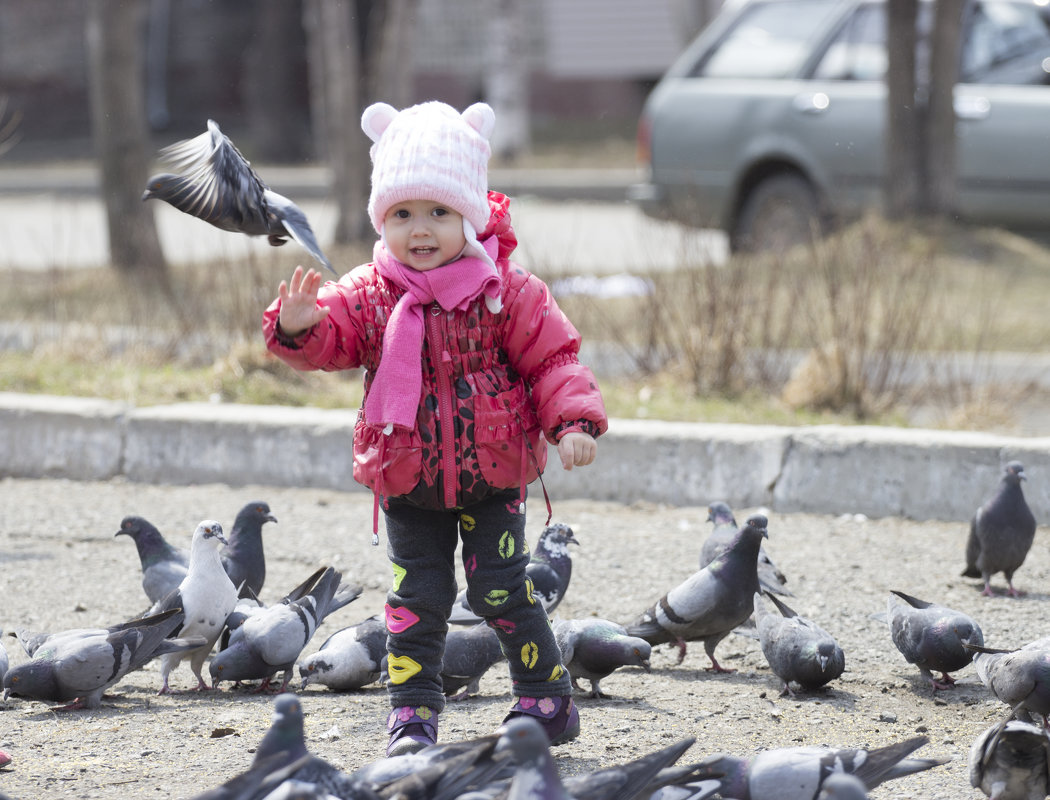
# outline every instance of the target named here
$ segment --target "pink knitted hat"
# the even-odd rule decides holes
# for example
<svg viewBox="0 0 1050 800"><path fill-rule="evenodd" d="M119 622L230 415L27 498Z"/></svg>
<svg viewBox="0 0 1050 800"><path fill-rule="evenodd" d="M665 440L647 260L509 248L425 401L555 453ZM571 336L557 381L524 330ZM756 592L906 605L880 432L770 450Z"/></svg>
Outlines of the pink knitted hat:
<svg viewBox="0 0 1050 800"><path fill-rule="evenodd" d="M431 200L445 205L461 214L470 227L464 226L468 244L476 241L477 232L484 230L489 221L490 211L487 196L487 166L491 151L488 141L494 126L494 113L486 103L473 104L461 114L447 104L431 101L398 111L386 103L374 103L363 112L361 127L373 142L370 152L373 165L368 213L375 230L381 234L385 217L391 206L407 200Z"/></svg>

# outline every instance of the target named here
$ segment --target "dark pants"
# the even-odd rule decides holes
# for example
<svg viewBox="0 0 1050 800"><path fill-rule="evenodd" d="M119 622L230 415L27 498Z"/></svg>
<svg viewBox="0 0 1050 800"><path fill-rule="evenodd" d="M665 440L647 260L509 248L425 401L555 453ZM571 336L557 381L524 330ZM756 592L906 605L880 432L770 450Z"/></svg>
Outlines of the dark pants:
<svg viewBox="0 0 1050 800"><path fill-rule="evenodd" d="M457 593L454 556L460 537L469 606L495 630L509 664L513 693L517 696L538 697L568 695L571 691L569 675L561 664L561 657L547 615L526 586L526 567L530 560L524 533L525 515L518 511L518 490L507 490L472 506L457 510L439 511L423 509L392 498L386 511L388 554L395 573L387 604L388 691L392 707L425 705L440 712L445 703L440 674L449 614Z"/></svg>

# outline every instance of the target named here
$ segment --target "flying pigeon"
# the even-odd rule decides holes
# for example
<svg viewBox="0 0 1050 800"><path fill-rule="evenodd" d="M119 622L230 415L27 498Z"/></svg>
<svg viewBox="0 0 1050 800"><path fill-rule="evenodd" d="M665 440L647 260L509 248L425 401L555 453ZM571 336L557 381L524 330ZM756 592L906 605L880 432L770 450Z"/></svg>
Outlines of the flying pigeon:
<svg viewBox="0 0 1050 800"><path fill-rule="evenodd" d="M150 602L155 603L176 588L186 576L189 559L189 553L168 543L158 529L149 521L139 516L127 516L121 521L120 528L114 536L128 535L135 544L140 561L142 573L142 586Z"/></svg>
<svg viewBox="0 0 1050 800"><path fill-rule="evenodd" d="M628 635L637 636L654 645L673 641L679 648L679 665L684 659L687 641L702 641L712 666L710 670L717 672L734 671L722 667L715 658L715 650L719 642L751 616L754 604L754 594L758 591L757 560L762 539L768 537L766 517L757 514L750 516L729 549L705 568L696 572L661 598L626 628Z"/></svg>
<svg viewBox="0 0 1050 800"><path fill-rule="evenodd" d="M385 667L387 630L383 619L376 615L355 625L344 628L331 635L318 650L300 661L298 667L301 683L300 688L305 689L308 685L317 683L337 691L342 691L361 688L380 679Z"/></svg>
<svg viewBox="0 0 1050 800"><path fill-rule="evenodd" d="M180 639L169 639L184 618L181 609L172 609L151 616L135 619L106 628L68 630L55 633L20 637L31 656L31 660L8 670L4 677L4 696L14 696L46 701L68 702L54 711L99 708L104 691L158 655L176 653L201 645L204 641L198 636L185 636Z"/></svg>
<svg viewBox="0 0 1050 800"><path fill-rule="evenodd" d="M739 529L733 513L729 505L722 501L716 501L708 506L709 513L707 521L714 523L712 531L702 546L698 568L703 569L730 546ZM786 588L786 578L769 557L764 547L759 550L758 569L759 582L763 589L785 596L794 596L792 592Z"/></svg>
<svg viewBox="0 0 1050 800"><path fill-rule="evenodd" d="M555 637L562 655L562 662L570 674L574 688L580 689L578 682L581 678L591 681L591 698L606 698L600 687L600 681L622 666L638 666L649 672L650 666L651 645L644 639L629 635L623 625L600 618L557 620L553 626Z"/></svg>
<svg viewBox="0 0 1050 800"><path fill-rule="evenodd" d="M891 590L893 596L888 599L887 615L892 641L908 662L917 666L923 678L930 683L934 691L951 688L956 681L947 673L964 668L972 659L974 653L963 645L984 645L982 629L973 618L966 614L934 603L921 600L896 590ZM939 679L934 677L933 671L942 672Z"/></svg>
<svg viewBox="0 0 1050 800"><path fill-rule="evenodd" d="M1034 641L1017 650L1007 651L981 647L968 647L973 653L973 662L980 680L1001 701L1012 707L1042 716L1043 727L1050 727L1050 637L1045 637Z"/></svg>
<svg viewBox="0 0 1050 800"><path fill-rule="evenodd" d="M262 527L267 522L278 522L266 502L254 501L247 504L238 512L228 538L228 544L220 553L221 560L226 571L234 585L239 588L240 597L258 597L264 583L266 571L262 535Z"/></svg>
<svg viewBox="0 0 1050 800"><path fill-rule="evenodd" d="M927 737L922 736L874 749L855 749L808 746L768 749L749 759L721 754L713 755L702 762L712 777L719 777L721 787L719 796L744 800L817 800L824 783L833 772L846 772L858 777L869 790L887 781L926 770L948 762L948 758L910 758L911 753L929 742Z"/></svg>
<svg viewBox="0 0 1050 800"><path fill-rule="evenodd" d="M222 566L219 554L220 546L227 543L220 524L213 520L203 520L196 528L192 537L188 573L176 590L170 593L155 604L150 613L156 613L173 608L182 608L185 612L185 622L180 632L181 636L200 635L206 643L193 651L168 654L161 658L162 686L159 694L170 693L169 676L172 670L185 658L189 657L191 669L198 680L196 691L210 688L202 676L203 665L215 643L223 631L227 618L236 606L238 595L237 590Z"/></svg>
<svg viewBox="0 0 1050 800"><path fill-rule="evenodd" d="M449 700L462 700L478 692L480 679L492 666L506 659L495 631L486 623L480 623L467 629L454 629L447 632L441 671L443 691Z"/></svg>
<svg viewBox="0 0 1050 800"><path fill-rule="evenodd" d="M1003 478L996 493L978 508L971 522L966 549L966 567L961 574L965 577L982 578L984 582L983 595L992 597L991 576L1002 571L1008 584L1007 595L1015 597L1021 593L1012 584L1013 574L1023 563L1032 545L1036 529L1036 521L1024 497L1020 482L1027 479L1022 464L1018 461L1011 461L1005 465Z"/></svg>
<svg viewBox="0 0 1050 800"><path fill-rule="evenodd" d="M999 800L1030 800L1035 797L1041 800L1050 794L1050 733L1045 728L1014 719L1012 715L984 730L973 743L969 756L970 782L973 787L978 788L987 796Z"/></svg>
<svg viewBox="0 0 1050 800"><path fill-rule="evenodd" d="M776 608L776 613L769 611L759 594L755 595L755 607L756 625L762 650L770 667L783 683L782 695L794 695L789 683L796 682L805 690L817 689L842 675L845 665L843 650L832 636L808 619L799 615L768 590L764 594Z"/></svg>
<svg viewBox="0 0 1050 800"><path fill-rule="evenodd" d="M206 132L193 138L175 143L161 150L161 156L178 174L162 173L150 177L141 200L160 199L183 212L199 218L223 230L255 236L265 235L272 246L284 245L289 237L296 241L330 272L337 274L320 247L305 214L294 202L272 190L262 181L236 147L213 120L208 120Z"/></svg>
<svg viewBox="0 0 1050 800"><path fill-rule="evenodd" d="M232 630L227 647L213 657L210 664L210 673L216 687L221 681L263 680L259 691L267 690L274 675L283 669L282 692L287 688L295 663L319 626L329 614L350 603L360 595L363 586L340 586L341 573L330 567L319 570L279 603L259 610L240 621L230 620Z"/></svg>
<svg viewBox="0 0 1050 800"><path fill-rule="evenodd" d="M550 615L563 599L571 578L572 562L568 549L569 544L580 545L571 527L562 523L556 523L546 527L541 533L536 545L531 554L531 559L526 569L526 576L533 584L533 595ZM466 598L466 590L462 590L456 598L449 619L449 623L473 625L483 620L472 611Z"/></svg>

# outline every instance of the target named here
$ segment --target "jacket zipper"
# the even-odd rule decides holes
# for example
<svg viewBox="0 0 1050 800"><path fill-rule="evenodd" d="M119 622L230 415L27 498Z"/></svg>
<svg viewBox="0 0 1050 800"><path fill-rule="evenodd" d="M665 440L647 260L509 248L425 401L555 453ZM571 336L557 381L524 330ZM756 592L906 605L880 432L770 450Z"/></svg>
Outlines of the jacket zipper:
<svg viewBox="0 0 1050 800"><path fill-rule="evenodd" d="M427 316L427 333L430 350L436 371L438 412L441 435L440 443L445 506L450 509L456 507L456 489L458 485L458 478L455 473L455 433L453 416L454 406L452 399L451 372L452 357L444 345L440 317L442 310L439 304L433 303Z"/></svg>

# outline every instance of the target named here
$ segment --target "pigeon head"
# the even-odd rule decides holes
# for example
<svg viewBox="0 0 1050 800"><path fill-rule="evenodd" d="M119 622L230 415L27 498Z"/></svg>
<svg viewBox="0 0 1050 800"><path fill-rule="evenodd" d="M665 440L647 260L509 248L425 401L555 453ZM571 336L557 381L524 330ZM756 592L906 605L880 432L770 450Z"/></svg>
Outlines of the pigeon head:
<svg viewBox="0 0 1050 800"><path fill-rule="evenodd" d="M764 538L768 538L768 534L767 530L768 520L764 515L759 514L755 514L748 517L745 523L745 528L753 533L758 535Z"/></svg>
<svg viewBox="0 0 1050 800"><path fill-rule="evenodd" d="M160 173L151 177L141 197L142 201L157 199L168 202L180 210L184 210L191 205L191 197L195 187L186 177L168 173Z"/></svg>
<svg viewBox="0 0 1050 800"><path fill-rule="evenodd" d="M307 755L307 750L304 737L304 715L301 701L296 695L289 693L282 693L275 699L271 726L261 741L255 753L254 761L258 762L278 752L287 752L292 759Z"/></svg>
<svg viewBox="0 0 1050 800"><path fill-rule="evenodd" d="M141 538L155 538L159 533L155 526L143 518L138 516L126 516L121 522L119 530L113 536L127 535L137 542Z"/></svg>
<svg viewBox="0 0 1050 800"><path fill-rule="evenodd" d="M201 540L212 543L216 548L220 545L226 545L227 541L224 535L222 527L220 523L214 520L203 520L197 527L194 536L194 540Z"/></svg>
<svg viewBox="0 0 1050 800"><path fill-rule="evenodd" d="M523 715L512 719L503 724L499 730L499 739L495 752L510 750L513 754L514 761L519 768L534 768L545 758L550 756L549 740L542 726L534 717Z"/></svg>
<svg viewBox="0 0 1050 800"><path fill-rule="evenodd" d="M708 508L709 513L707 521L717 525L729 524L736 526L737 524L732 511L727 503L721 501L717 501L710 504Z"/></svg>
<svg viewBox="0 0 1050 800"><path fill-rule="evenodd" d="M218 652L211 660L209 669L213 684L217 687L221 681L232 681L251 680L259 677L259 659L247 648L243 640L234 643L225 649Z"/></svg>
<svg viewBox="0 0 1050 800"><path fill-rule="evenodd" d="M12 668L5 673L3 681L3 696L5 700L10 696L16 697L58 699L72 699L61 697L61 692L56 679L53 664L47 660L33 660Z"/></svg>
<svg viewBox="0 0 1050 800"><path fill-rule="evenodd" d="M1019 485L1021 481L1025 481L1027 477L1024 471L1024 467L1022 463L1015 460L1007 463L1004 468L1004 481L1015 485Z"/></svg>
<svg viewBox="0 0 1050 800"><path fill-rule="evenodd" d="M250 522L254 522L261 526L264 522L272 522L277 523L277 518L272 514L268 504L261 501L254 501L245 505L238 513L234 522L234 528L240 528Z"/></svg>
<svg viewBox="0 0 1050 800"><path fill-rule="evenodd" d="M325 674L333 670L334 665L322 656L314 653L314 657L310 657L302 661L299 666L299 672L301 680L301 689L305 689L317 676Z"/></svg>

